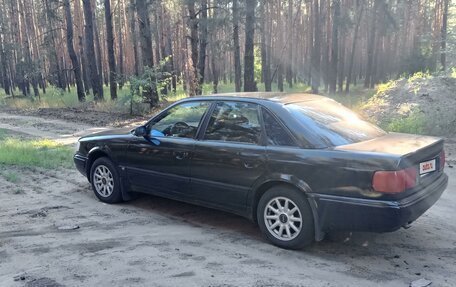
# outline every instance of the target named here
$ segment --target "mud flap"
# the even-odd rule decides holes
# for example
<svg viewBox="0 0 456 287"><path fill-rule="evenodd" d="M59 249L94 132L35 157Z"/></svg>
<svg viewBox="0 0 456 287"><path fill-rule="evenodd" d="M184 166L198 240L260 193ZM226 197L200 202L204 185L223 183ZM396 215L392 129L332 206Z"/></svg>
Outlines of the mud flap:
<svg viewBox="0 0 456 287"><path fill-rule="evenodd" d="M307 199L312 211L313 216L314 220L314 224L315 240L316 241L318 242L323 240L325 237L325 232L323 232L321 227L319 218L318 213L317 205L314 198L310 196L307 196Z"/></svg>
<svg viewBox="0 0 456 287"><path fill-rule="evenodd" d="M138 195L137 193L129 192L129 187L128 180L126 176L126 171L125 167L121 166L120 167L119 171L120 177L122 200L125 201L130 201L135 199L139 196Z"/></svg>

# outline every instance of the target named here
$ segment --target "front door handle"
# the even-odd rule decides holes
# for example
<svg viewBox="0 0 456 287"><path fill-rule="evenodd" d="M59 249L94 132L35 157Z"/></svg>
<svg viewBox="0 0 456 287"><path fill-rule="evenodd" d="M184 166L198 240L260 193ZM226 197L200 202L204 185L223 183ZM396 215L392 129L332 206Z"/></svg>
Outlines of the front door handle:
<svg viewBox="0 0 456 287"><path fill-rule="evenodd" d="M188 157L188 152L176 152L175 154L175 158L178 160L183 160L183 159Z"/></svg>
<svg viewBox="0 0 456 287"><path fill-rule="evenodd" d="M246 162L244 162L244 166L246 169L250 169L254 168L254 164Z"/></svg>

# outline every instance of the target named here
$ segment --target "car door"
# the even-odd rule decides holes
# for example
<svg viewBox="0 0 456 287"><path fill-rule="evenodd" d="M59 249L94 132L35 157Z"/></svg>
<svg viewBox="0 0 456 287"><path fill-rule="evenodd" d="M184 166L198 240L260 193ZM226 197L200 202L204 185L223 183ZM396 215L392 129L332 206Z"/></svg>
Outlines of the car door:
<svg viewBox="0 0 456 287"><path fill-rule="evenodd" d="M191 176L192 194L196 199L210 204L220 208L239 213L245 212L246 200L249 192L254 183L265 171L265 147L261 145L262 135L261 124L258 105L253 103L230 101L216 102L207 120L207 127L196 143L191 165Z"/></svg>
<svg viewBox="0 0 456 287"><path fill-rule="evenodd" d="M207 101L190 101L171 107L149 122L146 126L149 136L143 137L134 137L128 146L126 157L127 176L131 189L136 191L156 193L171 196L181 195L187 196L190 189L189 170L189 162L193 149L198 128L210 103Z"/></svg>

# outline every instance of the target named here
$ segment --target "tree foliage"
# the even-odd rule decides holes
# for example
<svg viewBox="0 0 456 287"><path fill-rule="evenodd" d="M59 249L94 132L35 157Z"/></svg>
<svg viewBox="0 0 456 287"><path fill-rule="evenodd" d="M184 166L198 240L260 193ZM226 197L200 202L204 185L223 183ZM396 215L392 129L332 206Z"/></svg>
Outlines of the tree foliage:
<svg viewBox="0 0 456 287"><path fill-rule="evenodd" d="M181 82L188 95L201 94L204 83L212 83L213 91L217 93L219 82L231 83L236 91L284 89L284 82L290 87L299 82L311 86L313 91L349 92L350 85L362 83L368 88L386 80L421 71L433 71L450 70L455 65L456 23L454 4L449 0L264 0L60 0L0 0L0 86L7 94L31 96L46 92L47 85L51 84L63 90L70 90L79 82L78 94L82 102L84 93L92 92L99 101L103 99L103 85L111 85L110 94L114 100L118 88L122 88L127 78L136 83L141 82L142 98L151 106L157 105L160 96L176 90L176 85ZM160 88L158 84L162 76L171 82ZM146 84L147 79L155 79L156 83Z"/></svg>

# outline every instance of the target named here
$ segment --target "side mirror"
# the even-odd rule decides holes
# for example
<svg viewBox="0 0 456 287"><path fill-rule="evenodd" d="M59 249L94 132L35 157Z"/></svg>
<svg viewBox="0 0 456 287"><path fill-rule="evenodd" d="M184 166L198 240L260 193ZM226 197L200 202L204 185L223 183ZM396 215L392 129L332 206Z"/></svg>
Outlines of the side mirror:
<svg viewBox="0 0 456 287"><path fill-rule="evenodd" d="M147 128L144 126L141 126L137 127L134 131L134 135L138 137L143 137L147 136Z"/></svg>

